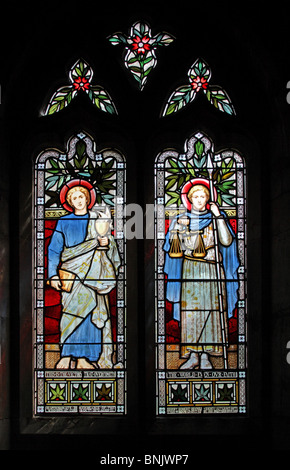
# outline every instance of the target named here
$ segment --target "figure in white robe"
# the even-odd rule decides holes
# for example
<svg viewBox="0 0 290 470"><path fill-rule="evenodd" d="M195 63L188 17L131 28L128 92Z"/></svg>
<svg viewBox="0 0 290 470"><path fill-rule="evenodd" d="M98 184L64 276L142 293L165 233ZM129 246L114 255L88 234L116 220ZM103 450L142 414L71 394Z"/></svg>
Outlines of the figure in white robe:
<svg viewBox="0 0 290 470"><path fill-rule="evenodd" d="M98 236L96 225L97 213L88 210L89 200L89 191L81 186L72 186L65 197L72 208L73 212L59 219L48 248L48 273L52 287L61 291L62 299L62 313L60 325L61 358L56 367L61 368L71 368L73 363L78 368L112 368L113 343L108 293L116 286L116 278L120 264L120 258L114 238L110 233L104 237ZM99 250L100 246L107 248Z"/></svg>

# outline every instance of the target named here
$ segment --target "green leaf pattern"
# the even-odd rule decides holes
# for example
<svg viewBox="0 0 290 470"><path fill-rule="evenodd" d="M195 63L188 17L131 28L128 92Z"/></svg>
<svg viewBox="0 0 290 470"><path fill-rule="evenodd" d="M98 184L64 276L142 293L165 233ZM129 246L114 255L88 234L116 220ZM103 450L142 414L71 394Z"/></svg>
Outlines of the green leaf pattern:
<svg viewBox="0 0 290 470"><path fill-rule="evenodd" d="M173 205L179 207L182 205L181 194L184 184L194 178L199 177L209 179L209 173L207 167L207 154L203 140L196 140L194 147L194 154L189 158L180 159L175 157L168 158L166 161L165 191L166 197L166 207ZM231 156L222 160L219 166L216 167L213 173L213 181L217 194L217 201L220 206L225 205L234 205L235 189L235 177L234 160Z"/></svg>
<svg viewBox="0 0 290 470"><path fill-rule="evenodd" d="M82 178L90 182L94 187L96 191L96 203L100 204L104 203L110 206L114 205L114 193L116 181L116 163L113 157L101 158L93 161L87 154L86 144L81 138L76 145L76 151L74 155L68 159L61 160L57 158L50 157L47 162L46 167L45 189L46 199L46 209L52 206L59 203L59 192L63 185L72 179Z"/></svg>
<svg viewBox="0 0 290 470"><path fill-rule="evenodd" d="M208 83L211 78L211 71L208 65L201 59L197 59L189 70L188 72L188 76L191 82L199 77L203 77Z"/></svg>
<svg viewBox="0 0 290 470"><path fill-rule="evenodd" d="M124 60L126 68L132 73L133 77L137 80L140 91L144 88L150 73L157 64L157 60L155 51L158 46L167 46L175 39L170 34L163 32L152 37L150 25L140 22L135 22L132 26L128 37L122 33L116 33L108 37L108 39L112 45L117 45L121 44L125 45L126 54Z"/></svg>

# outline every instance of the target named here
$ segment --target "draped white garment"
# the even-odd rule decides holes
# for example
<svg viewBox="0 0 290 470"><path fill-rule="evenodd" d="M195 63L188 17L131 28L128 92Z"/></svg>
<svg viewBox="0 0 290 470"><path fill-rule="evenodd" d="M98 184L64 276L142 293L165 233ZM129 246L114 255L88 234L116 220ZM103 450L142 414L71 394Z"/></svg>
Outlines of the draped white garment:
<svg viewBox="0 0 290 470"><path fill-rule="evenodd" d="M98 328L102 329L102 354L98 364L101 367L112 367L111 357L113 348L112 341L111 321L110 316L108 294L116 285L116 278L119 267L121 263L119 254L116 243L113 237L109 235L109 250L97 250L99 243L97 239L98 235L95 226L95 214L90 212L90 219L88 225L88 233L85 241L76 246L64 249L62 256L62 260L61 269L74 273L76 275L71 292L62 291L62 298L63 312L60 324L61 339L61 343L64 343L86 317L91 313L92 317L91 320Z"/></svg>

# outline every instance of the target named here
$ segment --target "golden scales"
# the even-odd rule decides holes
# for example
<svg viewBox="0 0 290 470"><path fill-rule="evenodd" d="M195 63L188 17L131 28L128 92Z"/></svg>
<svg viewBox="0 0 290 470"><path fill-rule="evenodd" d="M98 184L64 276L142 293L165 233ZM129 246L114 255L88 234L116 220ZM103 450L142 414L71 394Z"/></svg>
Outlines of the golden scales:
<svg viewBox="0 0 290 470"><path fill-rule="evenodd" d="M202 236L203 230L190 231L186 229L181 230L179 229L172 229L171 232L171 244L169 252L169 256L172 258L179 258L183 257L182 242L181 244L180 235L183 237L190 238L194 237L194 241L192 251L192 257L198 259L203 259L206 255L206 251L203 240Z"/></svg>

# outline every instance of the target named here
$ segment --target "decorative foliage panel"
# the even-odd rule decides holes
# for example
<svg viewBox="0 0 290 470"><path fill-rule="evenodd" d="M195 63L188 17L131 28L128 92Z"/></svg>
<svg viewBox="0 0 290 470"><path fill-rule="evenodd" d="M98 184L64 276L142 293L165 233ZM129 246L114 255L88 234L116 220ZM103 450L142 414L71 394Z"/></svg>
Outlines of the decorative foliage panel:
<svg viewBox="0 0 290 470"><path fill-rule="evenodd" d="M46 150L38 156L35 164L34 207L34 313L34 415L73 414L124 415L126 411L126 247L124 234L123 209L125 202L125 160L117 150L96 151L96 144L90 136L81 133L70 138L65 152L53 149Z"/></svg>
<svg viewBox="0 0 290 470"><path fill-rule="evenodd" d="M85 60L79 59L72 67L69 72L69 78L70 82L71 83L56 90L51 97L44 113L46 115L51 115L62 110L69 105L74 98L80 93L84 93L87 94L92 103L99 109L110 114L117 114L115 106L107 91L100 85L92 85L93 70Z"/></svg>
<svg viewBox="0 0 290 470"><path fill-rule="evenodd" d="M172 150L165 151L157 156L155 166L155 190L156 214L155 222L156 256L155 294L156 298L156 395L157 415L188 414L244 414L247 409L246 391L247 373L247 338L246 315L247 310L246 215L246 176L243 158L234 150L215 152L213 142L200 131L187 140L182 154Z"/></svg>

